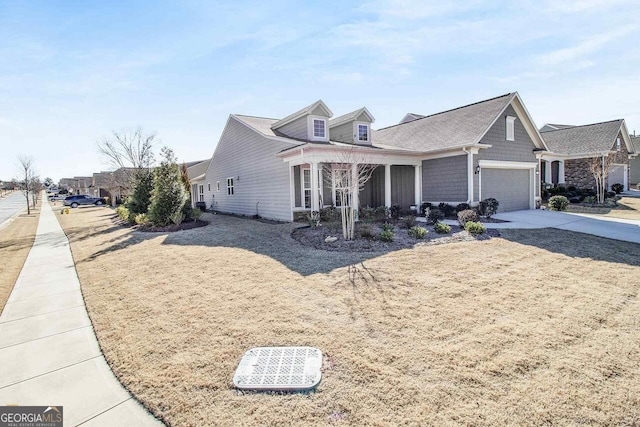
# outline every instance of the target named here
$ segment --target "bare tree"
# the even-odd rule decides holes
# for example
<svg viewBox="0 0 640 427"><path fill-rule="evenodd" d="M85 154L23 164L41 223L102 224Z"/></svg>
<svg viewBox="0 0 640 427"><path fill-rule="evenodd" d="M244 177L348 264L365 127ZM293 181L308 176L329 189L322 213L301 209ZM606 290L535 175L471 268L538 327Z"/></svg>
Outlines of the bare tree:
<svg viewBox="0 0 640 427"><path fill-rule="evenodd" d="M29 197L30 193L34 191L34 182L37 178L34 169L33 160L30 156L22 155L18 155L18 176L15 180L26 199L27 213L30 214L31 209Z"/></svg>
<svg viewBox="0 0 640 427"><path fill-rule="evenodd" d="M325 163L323 167L323 177L326 183L334 187L336 192L336 200L340 205L341 219L344 240L353 240L355 232L355 222L357 218L357 211L355 207L359 193L363 190L365 185L370 179L377 165L371 164L361 152L355 148L347 150L336 151L336 161L331 163Z"/></svg>
<svg viewBox="0 0 640 427"><path fill-rule="evenodd" d="M31 186L32 192L31 190L32 204L34 210L36 206L39 199L40 194L44 187L38 176L35 176L32 181Z"/></svg>
<svg viewBox="0 0 640 427"><path fill-rule="evenodd" d="M154 161L154 155L153 150L157 137L156 133L144 134L141 127L137 127L139 128L120 131L112 131L112 135L104 138L98 144L98 150L110 165L114 167L115 171L110 176L108 186L109 191L112 195L111 200L113 206L115 206L116 198L131 189L132 182L136 175L136 170L149 169Z"/></svg>
<svg viewBox="0 0 640 427"><path fill-rule="evenodd" d="M609 154L593 158L590 164L590 170L596 181L597 200L599 204L604 203L607 191L606 187L606 183L611 167L615 160L615 156Z"/></svg>
<svg viewBox="0 0 640 427"><path fill-rule="evenodd" d="M133 168L138 169L145 168L149 168L153 162L154 158L153 148L155 143L156 133L145 135L140 127L132 130L112 131L111 137L105 137L102 141L98 142L98 150L107 160L109 164L116 168Z"/></svg>

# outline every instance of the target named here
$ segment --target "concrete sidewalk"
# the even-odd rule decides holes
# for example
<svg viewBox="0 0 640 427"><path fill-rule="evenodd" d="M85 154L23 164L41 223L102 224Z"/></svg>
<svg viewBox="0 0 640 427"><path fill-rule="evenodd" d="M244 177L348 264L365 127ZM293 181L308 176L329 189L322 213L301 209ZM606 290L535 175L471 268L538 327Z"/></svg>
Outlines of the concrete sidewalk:
<svg viewBox="0 0 640 427"><path fill-rule="evenodd" d="M43 202L35 242L0 318L0 405L15 404L23 406L29 405L64 406L64 426L88 425L105 426L115 425L156 426L163 425L140 405L123 387L112 373L101 352L85 307L68 240L45 198Z"/></svg>

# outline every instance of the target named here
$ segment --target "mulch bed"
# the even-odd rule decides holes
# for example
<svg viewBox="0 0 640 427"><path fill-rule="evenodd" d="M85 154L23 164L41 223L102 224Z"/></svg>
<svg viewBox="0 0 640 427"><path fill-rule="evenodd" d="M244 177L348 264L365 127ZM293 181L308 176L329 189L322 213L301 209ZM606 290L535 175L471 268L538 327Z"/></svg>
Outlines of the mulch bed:
<svg viewBox="0 0 640 427"><path fill-rule="evenodd" d="M343 240L341 223L326 223L318 227L301 227L294 230L291 234L292 238L306 246L321 250L349 252L353 251L366 252L385 252L424 245L433 245L481 240L486 240L500 235L497 230L488 229L485 234L474 236L458 226L451 225L451 234L439 234L435 232L433 226L422 223L417 224L427 229L428 233L424 239L416 239L408 235L408 230L399 223L394 226L394 240L390 242L383 242L377 237L381 232L380 223L369 224L375 237L367 238L361 236L360 231L363 224L357 224L355 240L347 241ZM336 242L325 242L326 237L337 237Z"/></svg>

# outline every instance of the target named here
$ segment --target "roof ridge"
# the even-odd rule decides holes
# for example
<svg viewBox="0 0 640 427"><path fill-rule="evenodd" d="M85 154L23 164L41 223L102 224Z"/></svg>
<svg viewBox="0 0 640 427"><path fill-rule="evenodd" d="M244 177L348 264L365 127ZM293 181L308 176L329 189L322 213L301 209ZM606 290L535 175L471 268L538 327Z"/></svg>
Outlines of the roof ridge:
<svg viewBox="0 0 640 427"><path fill-rule="evenodd" d="M515 94L515 92L511 92L502 95L483 100L475 102L447 110L442 111L428 115L425 115L412 121L404 123L400 123L381 128L376 130L379 131L387 129L398 126L405 125L410 123L414 123L424 119L436 116L442 114L447 113L465 108L486 102L492 101L501 98ZM414 113L408 113L411 114L416 114Z"/></svg>
<svg viewBox="0 0 640 427"><path fill-rule="evenodd" d="M281 120L279 119L274 118L259 116L249 115L245 114L233 113L234 116L238 116L245 117L262 119L271 120Z"/></svg>
<svg viewBox="0 0 640 427"><path fill-rule="evenodd" d="M598 125L607 123L611 123L619 121L623 121L625 119L613 119L615 120L611 120L593 123L589 124L581 125L574 125L568 128L560 129L556 129L548 131L540 132L545 134L554 132L559 131L568 131L577 128L581 128L585 127Z"/></svg>

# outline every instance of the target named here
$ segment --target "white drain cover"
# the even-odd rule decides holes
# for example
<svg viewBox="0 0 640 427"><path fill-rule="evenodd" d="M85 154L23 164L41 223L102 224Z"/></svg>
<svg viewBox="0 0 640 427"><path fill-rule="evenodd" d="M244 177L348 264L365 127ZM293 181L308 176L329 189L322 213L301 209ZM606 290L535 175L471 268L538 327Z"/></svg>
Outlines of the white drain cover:
<svg viewBox="0 0 640 427"><path fill-rule="evenodd" d="M285 391L308 390L318 385L321 379L322 353L319 349L311 347L257 347L249 350L244 354L234 375L233 380L235 386L240 389L253 390L272 390Z"/></svg>

